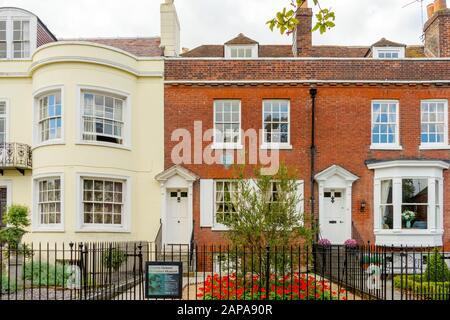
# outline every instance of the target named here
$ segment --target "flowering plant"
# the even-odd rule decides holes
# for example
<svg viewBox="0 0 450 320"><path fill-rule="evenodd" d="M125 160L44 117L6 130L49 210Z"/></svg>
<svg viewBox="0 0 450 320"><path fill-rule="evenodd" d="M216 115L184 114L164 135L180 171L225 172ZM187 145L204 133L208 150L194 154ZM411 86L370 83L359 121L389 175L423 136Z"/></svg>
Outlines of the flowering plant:
<svg viewBox="0 0 450 320"><path fill-rule="evenodd" d="M402 219L407 222L410 221L414 220L416 216L416 213L412 211L408 210L405 210L402 214Z"/></svg>
<svg viewBox="0 0 450 320"><path fill-rule="evenodd" d="M220 276L216 274L207 277L203 287L200 287L197 297L206 300L263 300L263 299L276 300L346 300L346 291L342 289L338 291L333 289L328 281L317 279L313 276L309 276L297 273L287 274L283 276L271 274L269 278L268 293L265 285L258 275L236 275L235 273L224 276Z"/></svg>
<svg viewBox="0 0 450 320"><path fill-rule="evenodd" d="M318 241L318 245L322 246L323 247L329 247L331 246L331 242L327 239L321 239Z"/></svg>
<svg viewBox="0 0 450 320"><path fill-rule="evenodd" d="M354 239L349 239L344 242L345 247L350 248L356 248L357 246L357 241Z"/></svg>

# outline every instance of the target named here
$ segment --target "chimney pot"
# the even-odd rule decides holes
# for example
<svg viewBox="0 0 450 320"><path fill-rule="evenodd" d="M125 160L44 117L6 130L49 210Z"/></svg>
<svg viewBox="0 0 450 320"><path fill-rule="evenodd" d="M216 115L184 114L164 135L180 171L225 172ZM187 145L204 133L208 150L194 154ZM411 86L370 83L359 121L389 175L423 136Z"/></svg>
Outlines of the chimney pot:
<svg viewBox="0 0 450 320"><path fill-rule="evenodd" d="M434 9L434 3L432 3L428 5L427 8L427 14L429 20L433 15L435 10L434 11L435 7Z"/></svg>
<svg viewBox="0 0 450 320"><path fill-rule="evenodd" d="M308 8L308 0L303 0L305 1L301 4L300 8Z"/></svg>
<svg viewBox="0 0 450 320"><path fill-rule="evenodd" d="M446 9L447 7L446 0L435 0L434 3L434 12L435 12Z"/></svg>

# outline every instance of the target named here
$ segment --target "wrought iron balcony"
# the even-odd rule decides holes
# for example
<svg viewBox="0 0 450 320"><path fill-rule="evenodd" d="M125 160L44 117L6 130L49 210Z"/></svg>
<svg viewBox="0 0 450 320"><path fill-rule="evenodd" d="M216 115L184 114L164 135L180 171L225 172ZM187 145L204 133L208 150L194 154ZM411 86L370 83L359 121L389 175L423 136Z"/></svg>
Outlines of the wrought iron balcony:
<svg viewBox="0 0 450 320"><path fill-rule="evenodd" d="M25 170L32 170L32 151L31 146L26 144L16 143L0 143L0 174L3 175L4 171L10 169L15 169L19 171L23 175L25 174Z"/></svg>

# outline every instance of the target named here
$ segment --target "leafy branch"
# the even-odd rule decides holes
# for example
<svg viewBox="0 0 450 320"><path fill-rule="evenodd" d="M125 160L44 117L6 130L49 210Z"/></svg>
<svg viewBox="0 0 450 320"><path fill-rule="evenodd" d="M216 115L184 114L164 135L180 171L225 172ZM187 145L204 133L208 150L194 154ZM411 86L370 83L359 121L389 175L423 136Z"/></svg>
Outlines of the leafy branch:
<svg viewBox="0 0 450 320"><path fill-rule="evenodd" d="M281 34L286 34L288 35L292 33L300 22L296 17L296 13L299 8L304 4L306 0L290 0L290 5L291 9L284 7L281 11L277 12L276 17L270 20L266 23L273 32L274 28L279 30ZM316 15L317 22L312 30L313 32L319 30L321 34L322 34L334 27L335 27L335 13L329 8L322 8L320 4L319 0L312 0L314 5L314 6L318 7L319 11Z"/></svg>

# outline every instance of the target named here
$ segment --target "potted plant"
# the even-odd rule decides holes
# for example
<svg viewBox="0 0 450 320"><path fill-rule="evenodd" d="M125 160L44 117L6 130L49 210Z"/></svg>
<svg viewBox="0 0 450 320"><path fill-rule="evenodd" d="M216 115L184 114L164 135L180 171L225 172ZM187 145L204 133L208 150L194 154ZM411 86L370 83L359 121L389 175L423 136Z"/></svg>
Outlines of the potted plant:
<svg viewBox="0 0 450 320"><path fill-rule="evenodd" d="M0 243L7 245L7 249L3 255L9 257L8 262L9 274L18 279L21 279L22 275L24 258L32 254L26 245L22 244L21 243L23 236L28 232L24 229L30 225L29 214L29 210L26 206L16 205L12 205L3 217L3 222L6 226L4 229L0 230ZM11 279L11 281L15 281L16 279Z"/></svg>
<svg viewBox="0 0 450 320"><path fill-rule="evenodd" d="M402 214L402 220L405 221L406 227L408 229L410 229L412 225L412 223L416 217L416 213L412 211L408 210L404 210Z"/></svg>

